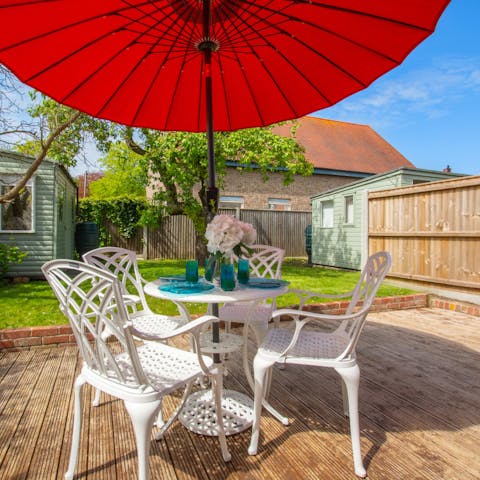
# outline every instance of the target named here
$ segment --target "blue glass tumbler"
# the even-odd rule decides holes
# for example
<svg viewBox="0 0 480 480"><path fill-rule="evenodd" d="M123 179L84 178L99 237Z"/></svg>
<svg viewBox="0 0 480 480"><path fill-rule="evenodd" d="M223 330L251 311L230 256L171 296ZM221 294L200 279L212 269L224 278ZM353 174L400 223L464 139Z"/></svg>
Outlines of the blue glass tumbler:
<svg viewBox="0 0 480 480"><path fill-rule="evenodd" d="M186 273L185 278L186 282L193 283L199 282L198 281L198 262L195 260L190 260L186 262Z"/></svg>
<svg viewBox="0 0 480 480"><path fill-rule="evenodd" d="M243 284L247 284L249 280L249 263L248 259L239 259L238 261L238 265L237 278L239 283Z"/></svg>
<svg viewBox="0 0 480 480"><path fill-rule="evenodd" d="M221 264L220 281L220 286L222 290L226 291L230 291L234 290L236 285L235 278L235 272L233 264Z"/></svg>

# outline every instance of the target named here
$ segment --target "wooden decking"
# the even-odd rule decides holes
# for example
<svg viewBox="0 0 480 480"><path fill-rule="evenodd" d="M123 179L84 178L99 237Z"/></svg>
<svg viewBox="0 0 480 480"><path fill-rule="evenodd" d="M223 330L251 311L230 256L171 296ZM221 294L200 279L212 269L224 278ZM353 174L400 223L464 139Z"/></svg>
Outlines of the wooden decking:
<svg viewBox="0 0 480 480"><path fill-rule="evenodd" d="M362 374L360 390L360 410L363 458L370 479L425 479L474 480L480 477L480 318L438 309L420 309L371 314L360 342L358 353ZM340 384L336 374L327 370L288 366L286 370L275 370L272 392L272 403L292 418L292 426L284 427L266 413L262 419L262 434L259 455L250 458L247 453L250 431L227 437L233 460L228 464L222 462L217 439L195 435L176 422L161 441L151 443L150 470L152 479L354 479L347 420L342 416ZM80 363L74 346L0 354L0 479L51 479L64 477L70 449L74 378ZM88 386L85 390L85 419L77 479L137 479L136 453L131 426L122 404L104 395L100 407L91 408L92 391ZM246 392L245 380L235 356L229 363L232 372L225 379L226 387ZM170 409L176 399L168 399L166 407Z"/></svg>

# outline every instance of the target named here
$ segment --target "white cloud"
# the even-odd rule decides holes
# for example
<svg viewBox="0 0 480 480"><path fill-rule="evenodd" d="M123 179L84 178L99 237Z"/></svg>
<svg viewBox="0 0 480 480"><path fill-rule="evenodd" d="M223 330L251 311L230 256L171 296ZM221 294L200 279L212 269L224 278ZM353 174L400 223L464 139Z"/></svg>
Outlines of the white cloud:
<svg viewBox="0 0 480 480"><path fill-rule="evenodd" d="M318 115L358 123L369 124L375 127L388 126L394 123L398 125L399 120L403 123L409 123L409 118L416 117L422 117L428 119L446 116L454 109L456 104L480 93L480 58L461 58L446 57L425 68L407 71L401 69L402 67L379 79L367 89L352 96L339 104L324 111L318 111Z"/></svg>

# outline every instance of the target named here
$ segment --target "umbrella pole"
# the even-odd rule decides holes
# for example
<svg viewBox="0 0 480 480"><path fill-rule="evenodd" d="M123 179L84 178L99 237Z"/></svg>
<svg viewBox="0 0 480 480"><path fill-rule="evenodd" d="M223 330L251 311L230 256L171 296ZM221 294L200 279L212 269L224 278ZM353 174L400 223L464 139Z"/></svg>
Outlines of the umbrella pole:
<svg viewBox="0 0 480 480"><path fill-rule="evenodd" d="M215 48L215 43L210 38L210 0L203 0L203 40L199 46L204 55L205 67L206 116L206 127L208 154L207 158L208 160L207 195L207 222L211 221L216 213L218 208L218 189L215 183L216 172L215 165L214 140L213 117L212 82L211 73L211 56L212 52ZM220 342L219 326L217 321L212 324L212 339L215 344ZM212 315L218 317L219 311L218 304L212 304ZM220 355L215 353L213 356L214 363L221 363Z"/></svg>

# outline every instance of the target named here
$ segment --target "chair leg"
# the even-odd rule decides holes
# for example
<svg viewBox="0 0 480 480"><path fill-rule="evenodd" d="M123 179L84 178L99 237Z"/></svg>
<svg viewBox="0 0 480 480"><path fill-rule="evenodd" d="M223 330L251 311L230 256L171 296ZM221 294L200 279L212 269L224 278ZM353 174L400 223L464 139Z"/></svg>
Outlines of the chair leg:
<svg viewBox="0 0 480 480"><path fill-rule="evenodd" d="M353 454L355 474L362 478L366 477L367 473L363 465L361 453L359 420L358 403L358 395L360 375L360 370L357 364L356 366L345 368L337 368L335 369L340 375L345 385L348 401L348 405L350 424L350 430Z"/></svg>
<svg viewBox="0 0 480 480"><path fill-rule="evenodd" d="M93 402L92 401L92 406L96 407L99 406L100 402L101 392L101 390L97 388L95 392L95 396Z"/></svg>
<svg viewBox="0 0 480 480"><path fill-rule="evenodd" d="M137 447L138 469L138 476L139 480L148 480L149 476L148 465L149 446L150 436L156 416L161 405L161 400L157 400L149 403L140 403L125 401L125 407L130 416L134 431Z"/></svg>
<svg viewBox="0 0 480 480"><path fill-rule="evenodd" d="M272 367L272 362L266 362L262 359L256 356L253 363L254 373L254 399L253 420L251 438L250 444L248 448L248 455L257 455L259 435L262 406L264 399L264 385L266 378L268 369Z"/></svg>
<svg viewBox="0 0 480 480"><path fill-rule="evenodd" d="M347 389L342 377L341 381L342 391L343 408L344 414L347 417L349 417L348 396L348 394Z"/></svg>
<svg viewBox="0 0 480 480"><path fill-rule="evenodd" d="M228 449L223 421L222 400L223 378L223 371L220 369L219 373L213 374L211 378L212 384L212 392L214 396L215 403L216 417L218 428L218 436L220 444L223 459L226 463L231 460L231 455Z"/></svg>
<svg viewBox="0 0 480 480"><path fill-rule="evenodd" d="M162 409L161 407L158 412L157 417L155 424L156 427L161 429L165 426L165 422L163 418L163 414ZM161 438L162 435L154 437L157 439L157 440Z"/></svg>
<svg viewBox="0 0 480 480"><path fill-rule="evenodd" d="M74 420L72 436L72 442L69 462L68 469L65 475L65 479L69 480L73 479L74 474L77 462L79 446L80 446L80 437L82 422L82 411L83 407L82 388L85 383L86 383L84 379L80 374L75 381L74 394Z"/></svg>

